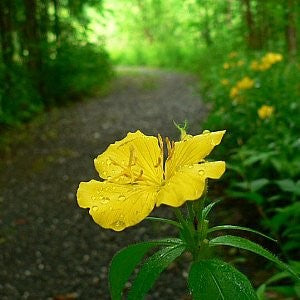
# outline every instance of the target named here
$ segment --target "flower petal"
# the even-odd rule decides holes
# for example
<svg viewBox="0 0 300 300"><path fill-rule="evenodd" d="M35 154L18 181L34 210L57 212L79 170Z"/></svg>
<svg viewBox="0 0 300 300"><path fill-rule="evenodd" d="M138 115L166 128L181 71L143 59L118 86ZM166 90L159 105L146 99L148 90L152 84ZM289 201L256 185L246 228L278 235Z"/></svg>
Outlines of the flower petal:
<svg viewBox="0 0 300 300"><path fill-rule="evenodd" d="M105 152L100 155L94 160L95 166L101 178L107 179L116 183L131 183L137 181L148 181L159 185L163 178L163 163L162 150L159 146L157 137L151 136L147 136L137 130L135 133L128 133L126 137L120 141L110 145Z"/></svg>
<svg viewBox="0 0 300 300"><path fill-rule="evenodd" d="M214 162L209 162L187 166L183 167L171 177L161 189L158 196L157 205L164 204L169 205L174 207L178 207L182 205L185 201L190 200L195 200L199 198L202 194L206 185L206 178L211 178L216 179L220 178L225 171L225 162L221 161Z"/></svg>
<svg viewBox="0 0 300 300"><path fill-rule="evenodd" d="M105 228L110 228L116 231L120 231L127 227L132 226L140 222L150 214L154 207L157 195L157 188L150 186L144 186L136 184L121 185L108 182L101 182L93 180L87 182L81 182L77 192L77 200L80 207L85 208L90 208L89 212L96 223Z"/></svg>
<svg viewBox="0 0 300 300"><path fill-rule="evenodd" d="M172 154L169 157L166 162L166 179L168 179L181 167L187 165L191 165L195 164L199 162L207 156L213 149L216 145L220 144L222 138L225 133L225 129L224 131L209 132L194 136L189 139L177 142L175 142Z"/></svg>

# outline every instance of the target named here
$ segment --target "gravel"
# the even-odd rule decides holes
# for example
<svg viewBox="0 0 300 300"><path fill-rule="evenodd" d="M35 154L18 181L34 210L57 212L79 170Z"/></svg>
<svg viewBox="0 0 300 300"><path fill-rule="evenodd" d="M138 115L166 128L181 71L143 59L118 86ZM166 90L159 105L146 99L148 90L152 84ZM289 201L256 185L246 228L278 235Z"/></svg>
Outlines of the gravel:
<svg viewBox="0 0 300 300"><path fill-rule="evenodd" d="M110 94L105 97L97 97L80 102L46 113L29 125L25 131L13 133L11 151L1 160L0 169L0 299L54 299L58 300L75 299L109 299L107 275L109 263L114 253L123 247L132 243L167 236L176 233L169 225L156 224L145 221L136 226L119 233L102 229L92 221L87 211L78 207L75 195L79 182L98 178L93 165L93 158L105 150L109 144L124 137L128 131L142 130L146 134L155 135L159 132L164 136L176 138L178 133L173 124L173 119L177 122L189 121L191 133L198 133L200 129L200 122L206 114L207 110L201 102L197 90L197 83L194 77L186 74L142 68L122 68L113 82ZM189 299L186 284L187 271L185 268L190 258L186 255L171 265L151 290L147 299ZM154 210L152 215L171 216L170 208L164 207ZM130 288L130 283L126 283L126 288Z"/></svg>

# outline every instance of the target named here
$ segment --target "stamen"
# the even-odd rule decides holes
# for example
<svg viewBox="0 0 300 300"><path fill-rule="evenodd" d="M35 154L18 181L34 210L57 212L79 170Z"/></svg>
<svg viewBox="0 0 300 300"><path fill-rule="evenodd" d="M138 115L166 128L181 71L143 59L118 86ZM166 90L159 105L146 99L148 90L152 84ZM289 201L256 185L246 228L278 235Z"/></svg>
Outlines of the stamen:
<svg viewBox="0 0 300 300"><path fill-rule="evenodd" d="M133 181L133 183L139 180L140 180L143 175L143 170L141 169L140 173Z"/></svg>
<svg viewBox="0 0 300 300"><path fill-rule="evenodd" d="M168 150L168 155L167 160L168 160L173 156L175 149L175 143L173 140L171 143L168 137L166 137L167 148Z"/></svg>
<svg viewBox="0 0 300 300"><path fill-rule="evenodd" d="M153 166L156 168L160 166L162 161L161 157L158 157L158 161L156 165Z"/></svg>
<svg viewBox="0 0 300 300"><path fill-rule="evenodd" d="M172 149L170 139L167 137L165 138L167 146L168 156L169 156L171 152L171 147Z"/></svg>

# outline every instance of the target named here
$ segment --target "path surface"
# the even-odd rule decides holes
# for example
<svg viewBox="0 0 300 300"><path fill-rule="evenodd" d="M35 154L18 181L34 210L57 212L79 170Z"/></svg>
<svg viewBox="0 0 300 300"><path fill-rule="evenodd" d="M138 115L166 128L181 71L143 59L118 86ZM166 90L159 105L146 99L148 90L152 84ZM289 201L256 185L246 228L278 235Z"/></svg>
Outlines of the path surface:
<svg viewBox="0 0 300 300"><path fill-rule="evenodd" d="M122 69L118 78L114 81L112 93L103 99L94 99L76 104L47 114L39 121L35 121L21 140L13 146L11 153L0 165L0 300L27 299L54 299L58 300L75 299L108 299L107 267L114 253L122 247L131 243L170 234L171 230L168 225L152 224L146 220L137 226L118 233L102 229L93 222L87 211L79 208L76 203L75 195L79 182L98 178L93 166L93 159L111 143L124 137L128 131L142 130L146 134L156 135L159 131L163 136L176 137L177 133L172 121L181 122L186 119L190 122L190 133L197 133L200 129L199 123L207 113L196 92L197 82L188 75L170 72L145 69ZM146 299L188 299L185 281L186 274L181 265L185 263L180 260L168 269ZM154 210L154 214L169 214L165 207Z"/></svg>

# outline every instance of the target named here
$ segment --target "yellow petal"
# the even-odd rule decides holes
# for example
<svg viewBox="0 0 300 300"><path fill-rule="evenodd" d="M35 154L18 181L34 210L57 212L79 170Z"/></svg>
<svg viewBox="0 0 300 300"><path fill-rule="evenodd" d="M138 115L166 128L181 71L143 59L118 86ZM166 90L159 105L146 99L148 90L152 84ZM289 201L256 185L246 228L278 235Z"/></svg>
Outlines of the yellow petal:
<svg viewBox="0 0 300 300"><path fill-rule="evenodd" d="M139 131L132 133L128 133L126 137L120 141L110 145L104 153L100 155L94 160L95 166L100 176L101 177L116 183L130 183L138 181L142 181L154 184L160 184L163 177L163 162L162 151L159 146L157 137L151 136L147 136Z"/></svg>
<svg viewBox="0 0 300 300"><path fill-rule="evenodd" d="M110 228L116 231L120 231L127 227L132 226L140 222L150 214L154 207L157 195L157 188L150 186L144 186L136 184L121 185L108 182L101 182L93 180L87 182L81 182L77 192L77 200L80 207L85 208L90 208L89 212L96 223L105 228Z"/></svg>
<svg viewBox="0 0 300 300"><path fill-rule="evenodd" d="M161 204L169 205L174 207L178 207L182 205L185 201L190 200L195 200L199 198L202 194L205 188L206 182L206 178L211 178L216 179L220 178L225 171L225 162L221 161L217 161L215 162L208 162L199 164L195 164L190 166L184 166L170 178L162 188L158 195L157 206Z"/></svg>
<svg viewBox="0 0 300 300"><path fill-rule="evenodd" d="M212 151L214 147L220 143L223 136L225 132L225 131L210 132L197 135L189 139L183 141L175 142L173 152L166 162L166 179L168 179L181 167L187 165L191 165L195 164L199 162L203 159Z"/></svg>

